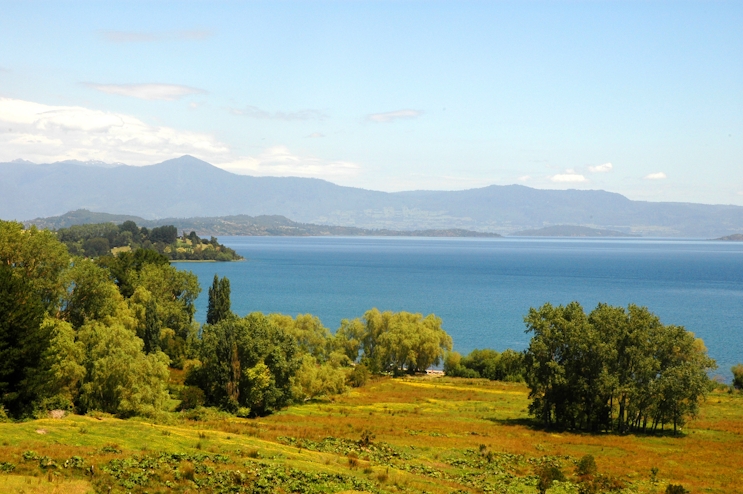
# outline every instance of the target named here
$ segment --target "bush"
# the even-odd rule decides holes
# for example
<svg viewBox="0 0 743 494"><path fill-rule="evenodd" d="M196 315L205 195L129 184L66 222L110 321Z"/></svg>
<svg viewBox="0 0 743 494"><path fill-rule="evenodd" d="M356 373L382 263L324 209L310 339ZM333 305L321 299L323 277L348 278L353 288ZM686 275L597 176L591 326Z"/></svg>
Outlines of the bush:
<svg viewBox="0 0 743 494"><path fill-rule="evenodd" d="M597 468L594 457L591 455L586 455L581 458L577 464L576 469L576 474L579 476L584 476L595 475L597 472Z"/></svg>
<svg viewBox="0 0 743 494"><path fill-rule="evenodd" d="M353 387L362 387L368 382L370 375L368 368L363 364L357 364L354 368L348 377L348 383Z"/></svg>
<svg viewBox="0 0 743 494"><path fill-rule="evenodd" d="M203 391L199 388L195 386L185 386L180 394L181 402L179 406L179 410L191 410L201 406L205 403L205 396Z"/></svg>
<svg viewBox="0 0 743 494"><path fill-rule="evenodd" d="M551 487L554 481L565 481L566 479L559 467L552 465L543 465L536 471L538 478L537 489L541 494L545 494L547 490Z"/></svg>
<svg viewBox="0 0 743 494"><path fill-rule="evenodd" d="M732 382L734 388L739 390L743 390L743 364L738 364L731 368L733 376L733 384Z"/></svg>
<svg viewBox="0 0 743 494"><path fill-rule="evenodd" d="M666 489L665 492L667 494L687 494L691 491L686 490L682 485L669 484Z"/></svg>

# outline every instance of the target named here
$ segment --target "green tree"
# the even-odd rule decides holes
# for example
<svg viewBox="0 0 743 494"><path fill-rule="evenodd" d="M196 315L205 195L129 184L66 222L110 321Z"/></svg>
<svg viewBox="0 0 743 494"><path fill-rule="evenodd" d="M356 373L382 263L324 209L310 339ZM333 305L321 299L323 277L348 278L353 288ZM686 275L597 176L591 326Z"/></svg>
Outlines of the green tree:
<svg viewBox="0 0 743 494"><path fill-rule="evenodd" d="M587 317L580 305L574 302L565 306L554 307L549 304L531 310L525 319L527 331L534 334L525 355L526 381L530 388L530 411L547 426L575 429L628 431L664 428L665 424L673 424L674 430L683 425L686 417L696 415L699 401L711 389L707 371L715 367L714 361L708 357L703 342L680 326L664 325L647 308L630 305L627 309L601 304Z"/></svg>
<svg viewBox="0 0 743 494"><path fill-rule="evenodd" d="M422 371L432 365L438 365L443 359L446 351L452 350L452 338L441 328L442 320L431 313L424 318L421 314L384 312L373 309L364 314L363 321L343 321L333 343L335 347L342 351L353 361L358 354L357 348L361 348L363 354L361 360L372 372L382 372L386 371L401 372L405 370L411 373Z"/></svg>
<svg viewBox="0 0 743 494"><path fill-rule="evenodd" d="M733 387L739 390L743 390L743 364L738 364L730 368L733 376Z"/></svg>
<svg viewBox="0 0 743 494"><path fill-rule="evenodd" d="M208 304L206 320L207 324L216 324L231 315L231 302L230 298L231 292L229 279L224 276L221 280L215 273L213 283L208 292Z"/></svg>
<svg viewBox="0 0 743 494"><path fill-rule="evenodd" d="M246 408L254 415L263 415L289 404L292 397L292 379L300 365L299 348L294 337L270 322L267 317L259 313L253 313L243 318L232 317L204 327L201 348L201 366L189 373L188 383L198 386L204 391L206 402L234 412L241 408Z"/></svg>
<svg viewBox="0 0 743 494"><path fill-rule="evenodd" d="M55 238L54 234L45 230L38 230L34 227L24 231L22 223L4 221L0 220L0 263L11 267L14 271L14 276L24 277L40 299L46 311L52 315L57 309L64 288L60 275L69 265L70 258L66 247Z"/></svg>
<svg viewBox="0 0 743 494"><path fill-rule="evenodd" d="M145 353L152 353L160 350L161 325L157 310L157 304L151 299L146 303L145 310L144 336L143 340Z"/></svg>
<svg viewBox="0 0 743 494"><path fill-rule="evenodd" d="M289 315L277 314L270 314L268 317L271 322L293 336L296 339L301 351L312 356L320 363L324 362L328 359L332 349L332 336L327 328L322 323L319 318L310 314L300 314L293 318Z"/></svg>
<svg viewBox="0 0 743 494"><path fill-rule="evenodd" d="M79 403L81 411L98 410L125 416L136 415L149 415L163 408L168 397L167 384L169 376L167 356L159 351L146 356L143 351L143 342L131 331L116 323L108 325L96 321L88 323L78 331L78 338L84 350L82 364L86 371L84 380L80 388Z"/></svg>
<svg viewBox="0 0 743 494"><path fill-rule="evenodd" d="M38 397L29 380L36 371L42 356L49 342L49 335L41 328L44 315L44 306L31 281L21 276L17 276L12 267L6 264L0 264L0 329L0 403L8 409L12 415L18 416L29 412Z"/></svg>

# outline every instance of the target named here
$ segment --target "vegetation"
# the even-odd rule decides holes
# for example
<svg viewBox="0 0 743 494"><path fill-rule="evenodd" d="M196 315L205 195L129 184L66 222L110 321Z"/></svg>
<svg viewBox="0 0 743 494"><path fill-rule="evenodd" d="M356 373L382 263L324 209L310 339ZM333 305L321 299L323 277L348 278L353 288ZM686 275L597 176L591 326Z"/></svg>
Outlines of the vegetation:
<svg viewBox="0 0 743 494"><path fill-rule="evenodd" d="M715 362L709 358L704 343L682 327L662 324L647 308L630 305L627 309L600 304L588 316L577 302L554 308L550 303L530 311L524 320L533 336L525 353L525 375L532 401L528 409L547 427L597 431L615 430L620 432L663 429L666 424L673 424L674 431L685 423L686 418L697 414L699 401L711 390L712 383L706 372L716 367Z"/></svg>
<svg viewBox="0 0 743 494"><path fill-rule="evenodd" d="M60 216L34 219L26 222L26 226L34 225L40 228L54 229L69 228L75 225L84 225L92 223L122 223L126 221L134 221L141 225L151 228L164 225L173 225L180 231L196 231L206 235L274 236L397 236L420 237L501 237L496 233L472 231L458 228L414 230L369 229L354 227L331 225L322 225L296 222L279 215L262 215L258 216L240 215L213 217L178 218L166 218L159 220L147 220L135 216L119 215L91 212L83 208Z"/></svg>
<svg viewBox="0 0 743 494"><path fill-rule="evenodd" d="M686 492L687 483L722 492L739 471L710 462L710 471L692 477L664 459L703 461L712 450L740 456L740 408L741 393L716 394L717 404L702 408L699 401L713 391L706 371L714 366L702 342L680 327L664 325L645 308L600 305L587 316L579 304L531 309L525 320L533 337L526 352L477 350L464 357L452 351L452 341L436 315L367 311L360 319L344 320L334 336L316 316L251 313L241 318L231 311L229 279L215 277L209 292L208 323L201 328L193 319L200 284L192 273L175 270L163 254L143 248L90 259L71 255L55 234L11 222L0 224L0 420L39 419L1 427L0 474L15 478L0 485L17 485L17 478L42 478L66 491L91 488L99 492L185 492L196 488L210 492L323 492L341 490L376 492L658 492ZM561 435L539 430L538 426L575 430L656 433L655 437L618 435ZM435 379L420 376L427 368L442 363L450 377ZM648 460L613 461L602 456L614 456L647 454ZM684 435L664 435L665 425L684 426ZM735 387L743 371L733 368ZM684 440L683 449L668 442Z"/></svg>
<svg viewBox="0 0 743 494"><path fill-rule="evenodd" d="M743 420L743 395L714 391L702 406L698 417L687 424L684 435L586 434L558 433L534 428L526 411L529 401L526 385L477 379L408 377L378 378L348 394L292 406L266 417L243 419L206 408L161 414L155 419L117 419L105 414L76 415L0 424L0 492L152 492L334 492L345 491L448 494L458 492L536 493L543 465L558 467L566 481L553 481L546 492L552 494L587 492L657 494L665 492L671 484L692 492L726 493L738 491L743 454L740 431ZM177 385L180 373L174 372L171 386ZM595 471L584 458L593 455Z"/></svg>
<svg viewBox="0 0 743 494"><path fill-rule="evenodd" d="M111 223L104 223L77 225L59 229L56 233L59 240L65 244L71 254L90 258L108 255L115 253L140 249L154 250L172 260L192 260L232 261L242 259L235 251L218 243L215 236L208 240L200 238L193 230L189 235L184 234L179 238L176 226L166 225L152 228L140 227L133 221L128 220L118 225Z"/></svg>

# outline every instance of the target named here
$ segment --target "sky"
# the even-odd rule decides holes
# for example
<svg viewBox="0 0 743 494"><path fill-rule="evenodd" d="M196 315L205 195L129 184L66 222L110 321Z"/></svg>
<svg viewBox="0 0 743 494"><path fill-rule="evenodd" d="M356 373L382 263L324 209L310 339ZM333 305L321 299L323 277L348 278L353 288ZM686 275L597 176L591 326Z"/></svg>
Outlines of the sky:
<svg viewBox="0 0 743 494"><path fill-rule="evenodd" d="M71 159L142 166L189 154L237 174L315 177L343 185L388 191L423 189L452 190L511 184L553 189L604 189L635 199L743 205L743 2L737 1L278 1L264 2L0 1L0 162L22 159L42 163Z"/></svg>

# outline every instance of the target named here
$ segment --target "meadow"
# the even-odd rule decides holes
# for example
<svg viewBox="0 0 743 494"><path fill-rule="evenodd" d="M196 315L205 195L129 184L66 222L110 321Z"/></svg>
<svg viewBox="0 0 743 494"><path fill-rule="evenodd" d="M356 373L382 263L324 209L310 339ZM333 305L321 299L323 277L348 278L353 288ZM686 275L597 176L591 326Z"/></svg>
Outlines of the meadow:
<svg viewBox="0 0 743 494"><path fill-rule="evenodd" d="M0 492L24 493L47 492L151 492L484 492L537 493L538 470L546 464L561 468L566 482L555 482L547 493L578 493L587 488L575 471L579 460L586 455L594 456L604 488L594 492L608 491L645 493L664 492L669 484L679 484L691 492L739 492L743 475L743 395L720 390L709 394L698 415L678 434L635 435L568 433L538 429L527 414L528 390L523 384L443 377L378 378L341 396L291 406L267 417L244 419L206 408L183 412L163 412L154 419L135 418L123 420L101 413L0 423Z"/></svg>

